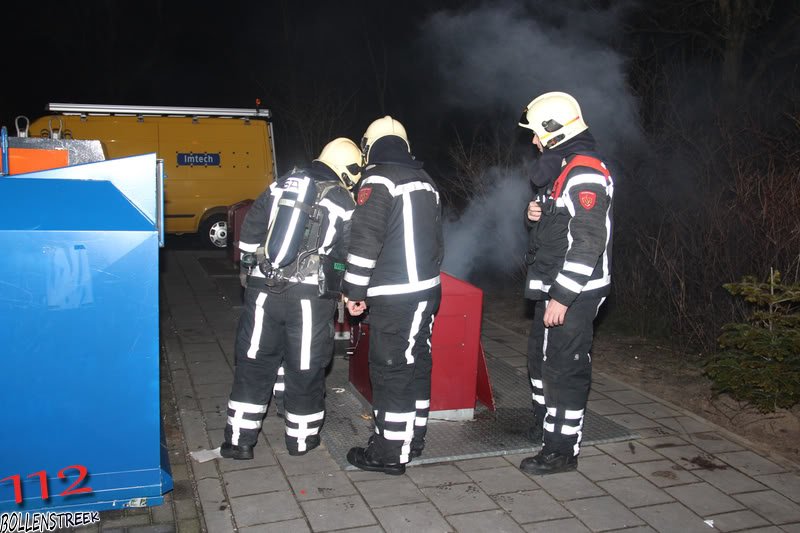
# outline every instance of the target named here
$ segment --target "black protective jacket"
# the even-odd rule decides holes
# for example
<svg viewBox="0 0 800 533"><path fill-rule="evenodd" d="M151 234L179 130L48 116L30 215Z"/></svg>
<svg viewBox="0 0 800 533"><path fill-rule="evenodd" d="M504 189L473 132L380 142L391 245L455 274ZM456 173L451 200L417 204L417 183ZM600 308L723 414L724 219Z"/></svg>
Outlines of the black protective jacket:
<svg viewBox="0 0 800 533"><path fill-rule="evenodd" d="M543 214L539 222L530 223L529 246L527 257L528 267L525 296L533 300L553 299L568 306L578 299L601 298L610 293L611 271L611 255L613 224L613 181L600 157L594 150L594 139L586 132L562 146L544 154L550 157L561 157L561 165L549 170L553 177L536 198L543 205ZM582 156L590 159L575 159ZM574 166L577 161L584 163Z"/></svg>
<svg viewBox="0 0 800 533"><path fill-rule="evenodd" d="M343 291L350 300L375 302L394 296L402 296L424 300L433 292L440 293L440 267L443 256L443 243L440 196L431 178L408 152L404 140L390 135L378 140L371 148L368 162L359 185L357 206L352 218L352 226Z"/></svg>
<svg viewBox="0 0 800 533"><path fill-rule="evenodd" d="M258 248L265 246L271 228L275 226L280 199L289 188L300 179L307 177L312 178L318 187L322 185L326 192L317 204L321 218L318 232L319 236L319 246L316 252L321 255L343 264L347 248L347 240L350 229L350 221L355 205L351 193L343 187L335 173L322 163L314 162L309 170L296 170L285 175L261 194L251 206L246 216L241 229L239 246L242 253L255 253ZM318 294L320 280L316 272L308 272L304 275L291 277L288 290L283 286L279 287L281 294L297 297L310 297ZM251 270L247 285L266 291L264 273L257 267ZM334 291L340 288L328 287Z"/></svg>

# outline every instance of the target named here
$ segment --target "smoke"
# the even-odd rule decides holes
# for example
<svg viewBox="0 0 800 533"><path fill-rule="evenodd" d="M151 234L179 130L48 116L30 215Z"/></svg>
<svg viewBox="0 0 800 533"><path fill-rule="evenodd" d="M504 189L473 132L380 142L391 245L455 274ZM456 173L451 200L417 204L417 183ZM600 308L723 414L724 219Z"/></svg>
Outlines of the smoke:
<svg viewBox="0 0 800 533"><path fill-rule="evenodd" d="M491 180L486 194L475 200L455 219L447 220L444 225L445 255L442 269L459 278L473 280L485 276L493 277L498 273L509 272L521 267L527 236L523 215L531 193L527 179L519 169L503 170L493 167L486 171L486 179Z"/></svg>
<svg viewBox="0 0 800 533"><path fill-rule="evenodd" d="M612 48L612 42L621 30L621 20L629 4L615 1L609 9L587 9L584 2L570 1L554 2L535 1L531 2L500 2L461 12L442 11L432 15L422 26L422 40L437 65L445 106L483 115L488 109L508 110L507 123L515 124L525 106L535 97L545 92L558 90L570 93L579 101L586 121L606 152L616 156L632 142L642 141L636 102L625 86L625 59Z"/></svg>
<svg viewBox="0 0 800 533"><path fill-rule="evenodd" d="M509 124L509 144L514 141L517 120L525 106L540 93L557 90L570 93L580 102L585 119L598 142L601 152L613 161L628 151L644 144L637 113L637 103L626 87L624 58L612 48L613 40L621 29L622 18L630 3L616 1L608 9L590 9L585 1L537 2L492 2L468 10L436 12L422 24L421 41L437 68L442 101L447 109ZM473 279L480 273L512 271L520 266L525 247L524 209L532 195L525 169L521 166L501 174L497 169L489 168L484 178L494 183L487 194L476 197L459 218L450 220L445 226L446 252L443 268L454 275Z"/></svg>

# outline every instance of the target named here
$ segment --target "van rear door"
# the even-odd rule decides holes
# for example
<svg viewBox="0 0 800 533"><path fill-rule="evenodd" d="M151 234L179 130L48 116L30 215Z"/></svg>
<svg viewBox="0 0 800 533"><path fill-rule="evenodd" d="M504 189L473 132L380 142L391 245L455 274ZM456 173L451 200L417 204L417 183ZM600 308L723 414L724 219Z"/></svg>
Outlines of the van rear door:
<svg viewBox="0 0 800 533"><path fill-rule="evenodd" d="M227 118L174 118L159 122L160 155L164 158L168 175L167 186L167 231L172 232L195 232L206 216L215 213L227 213L227 207L242 200L255 198L267 187L271 173L270 145L266 133L267 129L265 121Z"/></svg>

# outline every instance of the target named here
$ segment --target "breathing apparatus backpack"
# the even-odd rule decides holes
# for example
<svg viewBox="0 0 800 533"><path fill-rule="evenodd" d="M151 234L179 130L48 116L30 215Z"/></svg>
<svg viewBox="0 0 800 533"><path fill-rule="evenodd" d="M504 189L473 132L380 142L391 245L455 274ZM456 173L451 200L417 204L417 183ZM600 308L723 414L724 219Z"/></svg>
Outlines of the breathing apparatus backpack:
<svg viewBox="0 0 800 533"><path fill-rule="evenodd" d="M255 257L243 258L244 265L252 268L256 264L265 277L265 284L269 292L279 293L302 282L308 277L316 275L318 282L318 296L328 298L338 297L341 293L341 287L345 264L319 252L323 237L321 233L326 211L318 205L332 189L339 186L337 182L315 180L302 171L295 171L279 183L274 194L272 210L277 210L269 225L264 245L257 250Z"/></svg>

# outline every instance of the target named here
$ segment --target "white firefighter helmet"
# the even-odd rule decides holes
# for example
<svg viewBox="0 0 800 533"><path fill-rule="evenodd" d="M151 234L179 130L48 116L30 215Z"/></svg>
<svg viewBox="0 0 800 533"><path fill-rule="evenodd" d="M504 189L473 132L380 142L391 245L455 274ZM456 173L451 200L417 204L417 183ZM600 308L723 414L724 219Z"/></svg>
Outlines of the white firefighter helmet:
<svg viewBox="0 0 800 533"><path fill-rule="evenodd" d="M519 126L532 130L539 138L544 147L553 148L574 137L589 128L583 119L579 104L571 95L561 92L551 92L540 95L527 105L519 122Z"/></svg>
<svg viewBox="0 0 800 533"><path fill-rule="evenodd" d="M361 171L362 155L357 145L350 139L343 137L339 137L329 142L322 150L319 156L315 160L323 163L334 171L347 189L351 190L359 180L361 176Z"/></svg>
<svg viewBox="0 0 800 533"><path fill-rule="evenodd" d="M398 121L387 115L372 122L367 129L364 134L361 141L361 147L364 157L367 162L370 149L378 139L388 136L396 136L401 138L405 143L410 153L410 144L404 126Z"/></svg>

